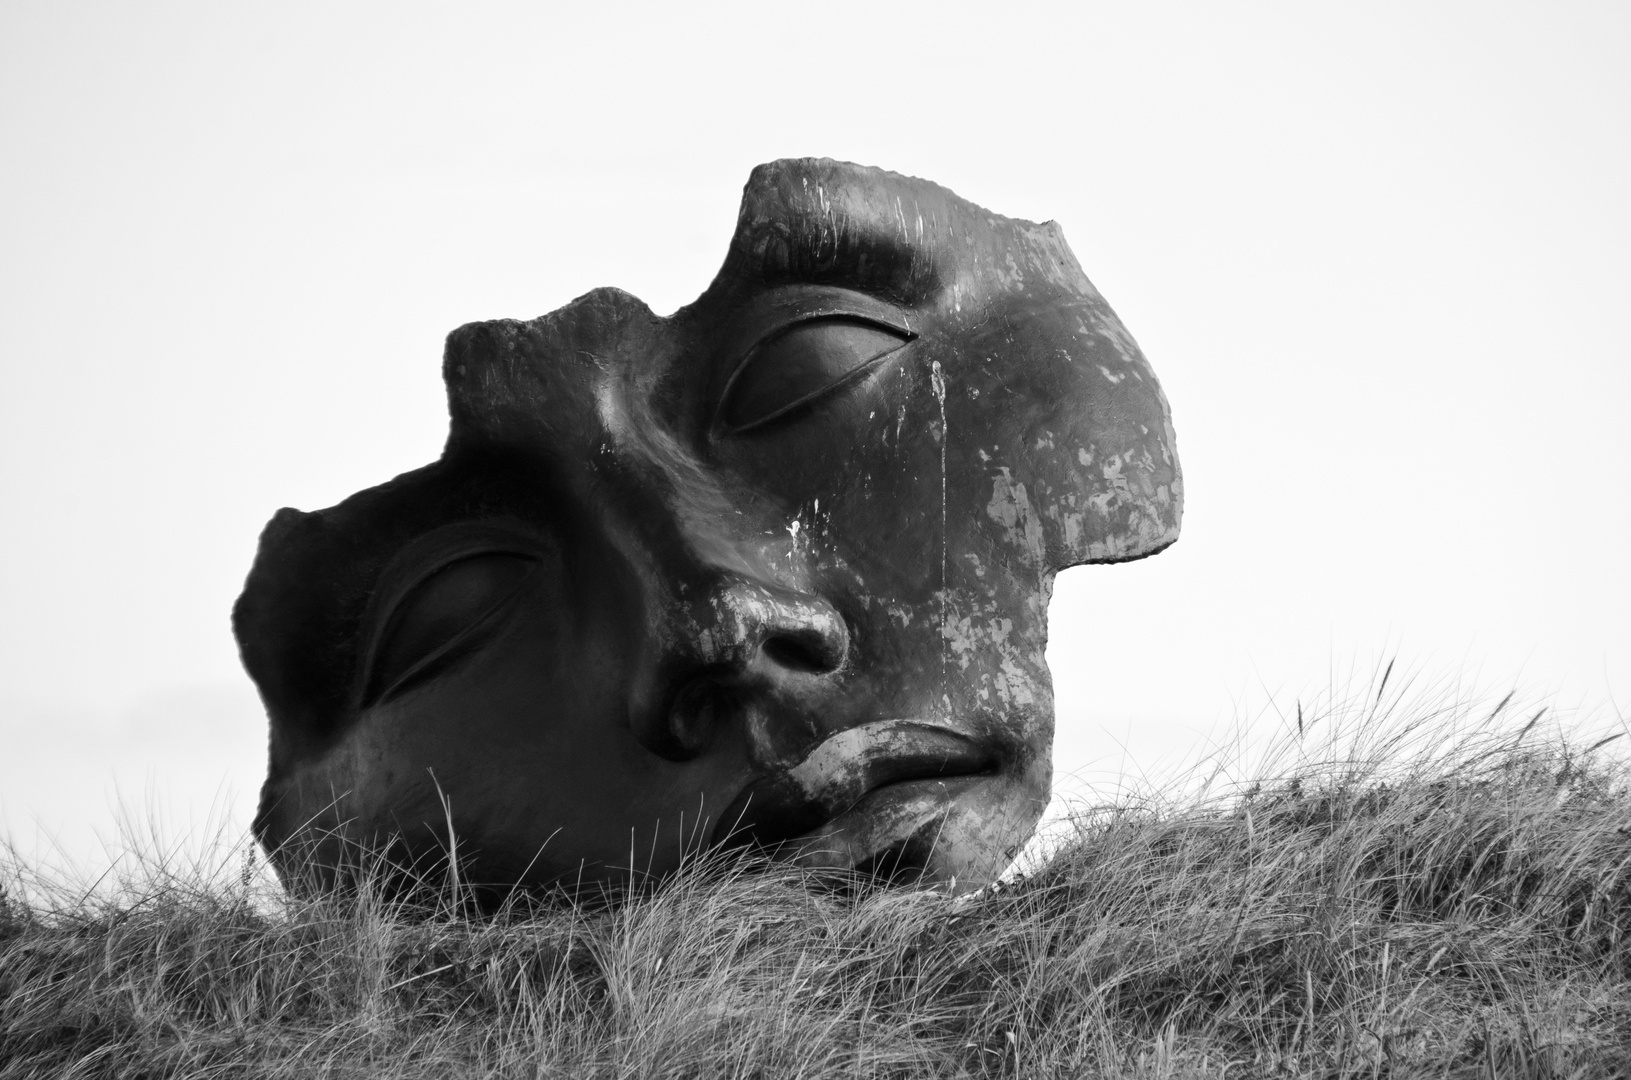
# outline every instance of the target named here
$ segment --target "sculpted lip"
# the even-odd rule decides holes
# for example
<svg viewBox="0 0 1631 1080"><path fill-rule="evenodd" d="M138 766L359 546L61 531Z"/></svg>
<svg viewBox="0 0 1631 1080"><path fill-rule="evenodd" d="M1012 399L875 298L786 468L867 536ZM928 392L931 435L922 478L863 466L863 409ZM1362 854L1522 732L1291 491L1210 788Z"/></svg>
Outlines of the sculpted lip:
<svg viewBox="0 0 1631 1080"><path fill-rule="evenodd" d="M816 746L804 759L790 769L758 780L742 791L721 816L713 834L715 843L770 846L808 834L835 820L884 787L991 774L997 765L993 754L959 731L921 721L896 719L880 721L840 731Z"/></svg>

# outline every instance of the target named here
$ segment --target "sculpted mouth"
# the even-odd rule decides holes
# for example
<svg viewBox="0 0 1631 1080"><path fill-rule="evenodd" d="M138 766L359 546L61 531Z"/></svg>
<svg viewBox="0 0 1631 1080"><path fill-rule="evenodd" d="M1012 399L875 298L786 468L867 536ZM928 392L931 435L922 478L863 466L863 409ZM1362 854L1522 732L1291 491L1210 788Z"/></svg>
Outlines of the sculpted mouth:
<svg viewBox="0 0 1631 1080"><path fill-rule="evenodd" d="M750 784L728 807L714 830L714 843L771 847L820 831L864 808L861 804L879 800L888 790L925 788L944 794L955 780L994 775L997 764L994 754L958 731L913 720L885 720L838 732L819 744L796 766Z"/></svg>

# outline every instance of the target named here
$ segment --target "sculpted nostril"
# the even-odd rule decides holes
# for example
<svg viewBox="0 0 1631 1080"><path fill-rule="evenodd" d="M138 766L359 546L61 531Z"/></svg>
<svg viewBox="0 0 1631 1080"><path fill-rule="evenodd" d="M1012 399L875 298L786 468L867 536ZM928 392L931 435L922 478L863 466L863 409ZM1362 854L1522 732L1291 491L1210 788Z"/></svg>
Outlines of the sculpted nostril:
<svg viewBox="0 0 1631 1080"><path fill-rule="evenodd" d="M844 666L850 639L844 619L828 602L814 593L774 586L733 574L723 574L706 596L706 606L698 606L694 625L699 654L707 666L750 681L768 676L774 682L778 675L831 674Z"/></svg>
<svg viewBox="0 0 1631 1080"><path fill-rule="evenodd" d="M706 679L699 679L682 688L675 698L668 715L668 732L673 742L664 747L665 755L672 760L684 760L706 750L720 727L730 722L735 703L726 689Z"/></svg>
<svg viewBox="0 0 1631 1080"><path fill-rule="evenodd" d="M826 640L818 634L783 634L772 635L763 642L761 650L765 658L782 667L794 671L808 673L826 673L836 670L842 661L842 654L834 655L835 651Z"/></svg>

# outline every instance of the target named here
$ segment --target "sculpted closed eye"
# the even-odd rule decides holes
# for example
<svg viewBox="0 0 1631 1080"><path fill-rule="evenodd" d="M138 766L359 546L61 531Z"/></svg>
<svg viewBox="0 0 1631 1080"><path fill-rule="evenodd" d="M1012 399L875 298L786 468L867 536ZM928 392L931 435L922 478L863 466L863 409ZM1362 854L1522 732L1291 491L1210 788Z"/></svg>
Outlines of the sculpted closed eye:
<svg viewBox="0 0 1631 1080"><path fill-rule="evenodd" d="M433 572L413 587L392 612L374 650L364 705L374 704L399 693L458 659L482 642L514 600L535 563L531 558L507 552L489 552L462 558Z"/></svg>
<svg viewBox="0 0 1631 1080"><path fill-rule="evenodd" d="M811 403L863 374L872 364L900 348L911 339L911 334L848 315L809 319L789 326L757 345L739 367L727 387L719 413L719 425L729 434L750 430Z"/></svg>

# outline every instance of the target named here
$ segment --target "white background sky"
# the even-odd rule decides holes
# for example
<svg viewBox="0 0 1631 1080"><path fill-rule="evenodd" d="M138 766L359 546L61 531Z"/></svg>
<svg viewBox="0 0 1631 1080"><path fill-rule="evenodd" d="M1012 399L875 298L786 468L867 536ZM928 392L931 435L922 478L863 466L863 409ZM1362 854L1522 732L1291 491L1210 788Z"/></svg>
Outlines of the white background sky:
<svg viewBox="0 0 1631 1080"><path fill-rule="evenodd" d="M1528 690L1589 711L1631 711L1631 575L1626 562L1631 440L1631 3L944 4L660 5L0 2L0 824L25 850L55 838L68 856L94 863L114 825L114 792L183 830L215 815L246 824L264 765L265 723L227 627L261 525L279 505L315 509L437 456L446 426L438 363L443 335L466 320L542 315L596 285L621 285L665 313L695 297L721 262L748 169L778 156L828 155L927 177L1001 214L1059 221L1084 267L1144 347L1171 398L1189 497L1182 541L1156 560L1064 574L1052 608L1062 770L1102 784L1185 755L1220 723L1325 687L1397 653L1418 672Z"/></svg>

